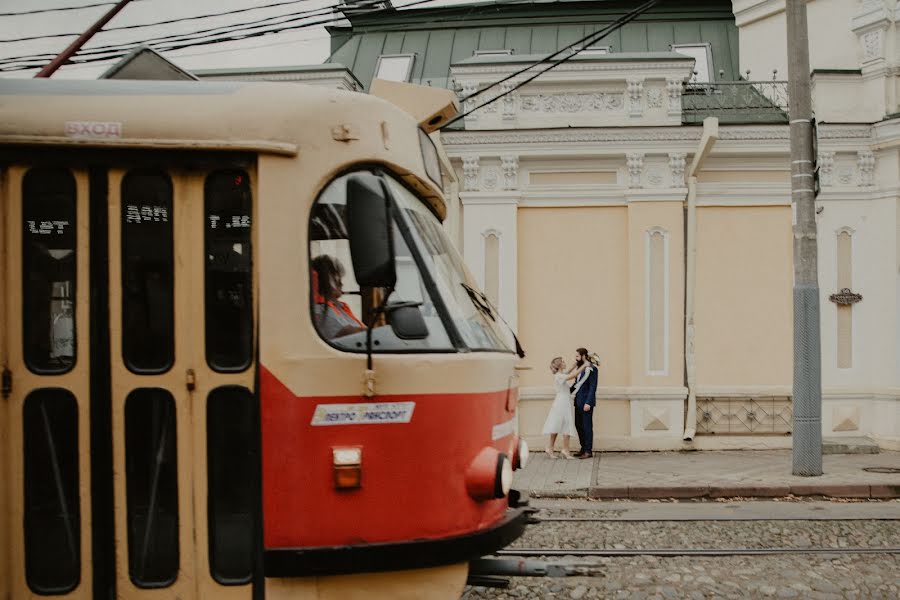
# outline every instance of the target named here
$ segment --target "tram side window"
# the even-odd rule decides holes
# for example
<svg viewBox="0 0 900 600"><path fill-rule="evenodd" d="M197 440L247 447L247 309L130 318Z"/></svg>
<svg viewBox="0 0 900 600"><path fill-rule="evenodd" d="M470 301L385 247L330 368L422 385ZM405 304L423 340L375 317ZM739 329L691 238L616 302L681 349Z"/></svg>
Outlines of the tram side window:
<svg viewBox="0 0 900 600"><path fill-rule="evenodd" d="M366 325L373 325L373 352L455 351L450 340L435 304L412 253L396 222L392 228L397 280L394 290L358 286L353 272L345 213L347 185L352 173L335 180L323 190L312 209L309 226L310 246L310 291L312 320L320 336L334 346L347 351L364 352L366 347ZM388 306L397 303L409 303L415 306L423 316L428 333L424 339L402 339L395 334L390 326L390 311L376 311L386 301Z"/></svg>
<svg viewBox="0 0 900 600"><path fill-rule="evenodd" d="M174 363L174 293L172 202L172 183L165 173L154 171L131 171L124 178L122 184L122 330L123 358L128 368L135 373L159 373L167 371Z"/></svg>
<svg viewBox="0 0 900 600"><path fill-rule="evenodd" d="M259 459L258 414L252 393L245 388L237 386L225 386L213 390L208 396L207 411L208 504L209 560L211 573L215 580L224 585L237 585L247 583L251 578L254 543L255 499L258 495L257 478Z"/></svg>
<svg viewBox="0 0 900 600"><path fill-rule="evenodd" d="M79 498L78 445L78 413L76 399L67 389L40 389L30 393L25 399L23 409L24 463L24 526L26 579L30 588L37 594L65 594L78 586L80 579L80 550L81 540Z"/></svg>
<svg viewBox="0 0 900 600"><path fill-rule="evenodd" d="M24 356L26 364L31 371L42 374L63 373L71 369L76 359L75 314L76 280L76 186L74 177L67 169L30 169L24 177L22 195L23 235L22 239Z"/></svg>
<svg viewBox="0 0 900 600"><path fill-rule="evenodd" d="M177 473L176 418L174 399L167 390L156 388L143 388L132 391L125 401L125 435L128 555L130 577L137 587L154 588L167 586L175 581L179 568L179 523Z"/></svg>
<svg viewBox="0 0 900 600"><path fill-rule="evenodd" d="M212 369L222 372L242 371L250 365L253 351L252 314L251 195L249 178L245 172L238 170L226 170L209 174L205 184L205 255L205 329L207 362Z"/></svg>

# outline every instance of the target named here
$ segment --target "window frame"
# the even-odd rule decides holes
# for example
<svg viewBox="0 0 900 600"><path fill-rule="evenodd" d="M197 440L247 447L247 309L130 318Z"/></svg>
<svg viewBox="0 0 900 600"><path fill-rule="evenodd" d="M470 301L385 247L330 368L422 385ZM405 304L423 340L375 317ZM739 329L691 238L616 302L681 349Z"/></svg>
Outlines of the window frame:
<svg viewBox="0 0 900 600"><path fill-rule="evenodd" d="M692 86L702 86L716 84L716 75L714 67L711 44L707 42L697 42L695 43L672 44L670 48L672 52L684 54L684 55L695 59L694 70L697 70L696 58L692 55L681 52L678 50L687 48L696 49L704 49L706 54L707 64L707 81L699 81L699 70L697 80L694 79L694 73L692 70L692 77L688 79L687 85Z"/></svg>
<svg viewBox="0 0 900 600"><path fill-rule="evenodd" d="M381 79L387 81L392 81L404 83L409 83L415 61L416 55L415 53L398 53L394 54L380 54L376 62L373 79ZM403 80L389 79L378 76L382 65L383 59L394 59L396 58L407 58L409 59Z"/></svg>
<svg viewBox="0 0 900 600"><path fill-rule="evenodd" d="M404 354L453 354L477 351L469 348L465 343L450 315L447 307L422 257L421 250L416 244L408 223L400 211L388 185L382 181L382 185L390 204L390 214L399 233L407 245L424 287L434 305L450 343L448 348L419 348L388 350L373 348L373 353L382 356ZM382 165L367 163L352 166L337 173L320 188L307 216L306 266L308 270L313 260L311 227L312 206L319 202L325 190L340 178L354 173L367 172L382 180L386 176L390 177L409 191L433 214L437 217L431 206L422 200L420 195L397 175L385 170ZM315 323L313 288L310 281L308 285L308 314L312 328L319 339L330 347L342 352L352 354L367 354L366 348L356 349L338 345L321 334ZM503 352L499 350L490 350L496 352Z"/></svg>

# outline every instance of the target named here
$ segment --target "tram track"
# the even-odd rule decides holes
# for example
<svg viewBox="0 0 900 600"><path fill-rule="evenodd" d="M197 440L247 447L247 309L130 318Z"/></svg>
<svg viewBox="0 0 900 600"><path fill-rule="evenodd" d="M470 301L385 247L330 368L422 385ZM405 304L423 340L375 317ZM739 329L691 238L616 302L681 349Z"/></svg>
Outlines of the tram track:
<svg viewBox="0 0 900 600"><path fill-rule="evenodd" d="M792 554L900 554L900 547L817 547L813 548L787 547L773 548L642 548L620 549L600 549L578 548L573 549L521 548L497 551L495 555L499 557L518 557L522 558L545 557L612 557L645 556L667 557L692 556L720 557L725 556L750 556Z"/></svg>

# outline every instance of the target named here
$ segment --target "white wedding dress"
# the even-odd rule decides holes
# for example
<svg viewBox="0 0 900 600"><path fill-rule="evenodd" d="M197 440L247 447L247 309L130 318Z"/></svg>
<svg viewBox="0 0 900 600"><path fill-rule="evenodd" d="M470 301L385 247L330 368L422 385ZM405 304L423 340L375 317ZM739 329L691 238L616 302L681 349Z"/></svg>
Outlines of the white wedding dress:
<svg viewBox="0 0 900 600"><path fill-rule="evenodd" d="M574 422L574 406L570 394L569 386L566 382L567 375L561 372L554 375L555 393L554 400L542 430L542 434L555 434L568 435L577 438L577 433Z"/></svg>

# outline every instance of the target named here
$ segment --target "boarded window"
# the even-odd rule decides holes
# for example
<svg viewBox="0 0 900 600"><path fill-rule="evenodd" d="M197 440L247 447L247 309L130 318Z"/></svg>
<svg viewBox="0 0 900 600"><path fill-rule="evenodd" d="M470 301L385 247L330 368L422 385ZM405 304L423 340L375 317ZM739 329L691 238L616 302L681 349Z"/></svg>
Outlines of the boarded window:
<svg viewBox="0 0 900 600"><path fill-rule="evenodd" d="M23 412L24 460L24 527L26 579L30 589L39 594L64 594L78 586L80 578L80 529L78 451L78 412L76 398L66 389L40 389L29 394L24 401Z"/></svg>
<svg viewBox="0 0 900 600"><path fill-rule="evenodd" d="M215 580L225 585L248 583L252 574L252 564L257 491L256 484L259 467L258 411L252 393L244 387L230 386L214 389L208 397L207 412L208 500L210 571Z"/></svg>
<svg viewBox="0 0 900 600"><path fill-rule="evenodd" d="M647 284L647 316L648 372L655 374L661 374L666 372L666 329L667 325L666 312L666 266L665 262L666 248L666 240L664 232L656 230L648 231Z"/></svg>
<svg viewBox="0 0 900 600"><path fill-rule="evenodd" d="M135 389L126 399L125 412L126 484L129 571L131 579L136 586L151 588L168 586L175 581L179 567L177 459L175 401L167 390L156 388Z"/></svg>
<svg viewBox="0 0 900 600"><path fill-rule="evenodd" d="M132 171L127 174L122 183L122 326L123 358L128 368L135 373L159 373L167 371L174 363L174 293L172 202L172 185L168 176L160 172Z"/></svg>
<svg viewBox="0 0 900 600"><path fill-rule="evenodd" d="M44 374L66 372L72 368L76 359L75 316L76 272L76 186L74 176L66 169L32 169L24 176L22 216L23 236L22 256L23 278L23 328L24 356L26 364L32 372Z"/></svg>
<svg viewBox="0 0 900 600"><path fill-rule="evenodd" d="M236 170L214 172L207 178L205 188L205 212L206 216L205 235L206 262L205 267L205 329L207 362L212 369L225 372L242 371L250 365L253 351L252 310L251 197L249 178L245 172Z"/></svg>

